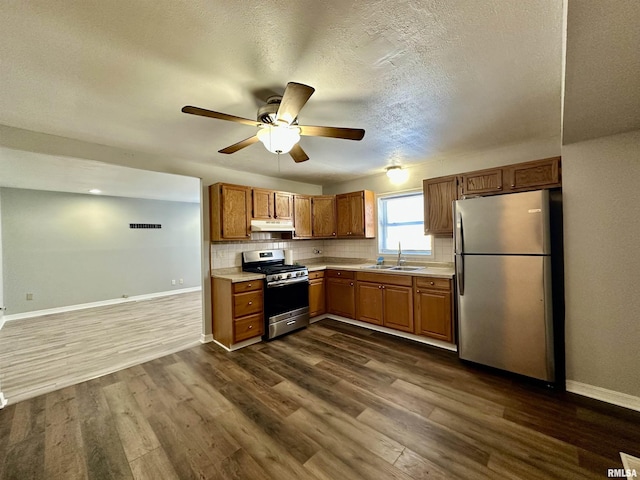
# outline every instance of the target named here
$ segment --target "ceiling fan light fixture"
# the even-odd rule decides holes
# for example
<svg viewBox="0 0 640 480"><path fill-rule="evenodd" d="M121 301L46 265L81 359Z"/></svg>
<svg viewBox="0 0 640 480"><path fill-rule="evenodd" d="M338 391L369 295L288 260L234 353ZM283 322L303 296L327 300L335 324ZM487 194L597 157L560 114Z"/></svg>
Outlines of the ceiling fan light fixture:
<svg viewBox="0 0 640 480"><path fill-rule="evenodd" d="M258 138L264 145L266 149L273 153L287 153L292 149L294 145L300 141L300 128L283 125L266 125L261 127L257 134Z"/></svg>
<svg viewBox="0 0 640 480"><path fill-rule="evenodd" d="M386 174L392 183L396 184L400 184L405 182L408 178L408 171L404 169L399 165L393 165L386 168Z"/></svg>

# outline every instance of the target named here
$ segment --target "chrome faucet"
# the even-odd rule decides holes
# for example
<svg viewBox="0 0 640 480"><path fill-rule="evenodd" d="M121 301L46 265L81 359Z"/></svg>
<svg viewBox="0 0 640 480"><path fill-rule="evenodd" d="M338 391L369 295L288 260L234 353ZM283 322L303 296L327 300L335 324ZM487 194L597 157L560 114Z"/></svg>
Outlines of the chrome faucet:
<svg viewBox="0 0 640 480"><path fill-rule="evenodd" d="M402 257L401 242L399 242L398 245L398 254L397 265L400 266L406 262L407 261L403 258Z"/></svg>

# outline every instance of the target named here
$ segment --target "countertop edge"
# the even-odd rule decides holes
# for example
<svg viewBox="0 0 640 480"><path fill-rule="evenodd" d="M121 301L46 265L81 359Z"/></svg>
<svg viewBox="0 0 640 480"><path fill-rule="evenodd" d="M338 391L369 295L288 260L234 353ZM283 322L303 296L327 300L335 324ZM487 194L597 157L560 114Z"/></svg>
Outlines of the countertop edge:
<svg viewBox="0 0 640 480"><path fill-rule="evenodd" d="M360 271L374 273L396 275L403 275L438 278L453 279L454 275L453 267L450 272L429 272L429 267L425 267L423 270L411 271L371 270L361 268L367 264L344 264L328 263L326 264L319 264L306 266L310 272L320 271L330 269L354 271ZM262 280L266 275L239 271L229 272L229 268L217 272L213 270L210 277L229 280L233 283L256 280Z"/></svg>

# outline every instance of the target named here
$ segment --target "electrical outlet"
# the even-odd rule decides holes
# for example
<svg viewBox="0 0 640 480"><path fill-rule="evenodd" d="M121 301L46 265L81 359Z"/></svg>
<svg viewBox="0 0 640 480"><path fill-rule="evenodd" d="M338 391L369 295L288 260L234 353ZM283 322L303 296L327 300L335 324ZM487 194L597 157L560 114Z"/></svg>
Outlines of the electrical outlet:
<svg viewBox="0 0 640 480"><path fill-rule="evenodd" d="M33 300L33 293L26 293L26 300L29 301Z"/></svg>
<svg viewBox="0 0 640 480"><path fill-rule="evenodd" d="M175 285L174 286L176 285L176 280L174 279L171 280L171 285Z"/></svg>
<svg viewBox="0 0 640 480"><path fill-rule="evenodd" d="M184 284L184 281L181 277L179 280L179 284L181 285Z"/></svg>

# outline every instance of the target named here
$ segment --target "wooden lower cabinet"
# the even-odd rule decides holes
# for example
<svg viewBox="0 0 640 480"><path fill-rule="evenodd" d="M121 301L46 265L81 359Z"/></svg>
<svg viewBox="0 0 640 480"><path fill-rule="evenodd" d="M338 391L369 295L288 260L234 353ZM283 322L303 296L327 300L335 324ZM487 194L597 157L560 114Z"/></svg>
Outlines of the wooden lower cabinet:
<svg viewBox="0 0 640 480"><path fill-rule="evenodd" d="M229 279L212 278L212 328L214 340L229 348L234 344L254 337L261 336L264 332L264 303L263 280L232 283Z"/></svg>
<svg viewBox="0 0 640 480"><path fill-rule="evenodd" d="M309 313L312 318L326 313L325 286L324 271L317 271L315 272L309 272Z"/></svg>
<svg viewBox="0 0 640 480"><path fill-rule="evenodd" d="M370 323L412 333L414 332L414 322L412 288L412 278L407 275L388 275L366 272L357 272L356 277L356 319Z"/></svg>
<svg viewBox="0 0 640 480"><path fill-rule="evenodd" d="M352 319L355 319L355 276L354 272L341 270L327 270L325 273L325 282L327 305L327 309L328 313L337 315Z"/></svg>
<svg viewBox="0 0 640 480"><path fill-rule="evenodd" d="M425 336L452 343L454 340L453 329L452 281L448 279L421 277L414 277L414 290L415 334Z"/></svg>

